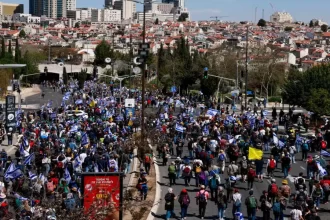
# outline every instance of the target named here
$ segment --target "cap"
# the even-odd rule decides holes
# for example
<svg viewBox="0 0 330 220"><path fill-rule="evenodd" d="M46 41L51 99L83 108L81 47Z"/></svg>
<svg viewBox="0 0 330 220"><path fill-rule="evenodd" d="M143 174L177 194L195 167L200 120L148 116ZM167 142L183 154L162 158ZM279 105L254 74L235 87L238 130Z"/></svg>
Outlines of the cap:
<svg viewBox="0 0 330 220"><path fill-rule="evenodd" d="M282 179L282 184L287 185L288 185L288 182L285 178L283 181Z"/></svg>
<svg viewBox="0 0 330 220"><path fill-rule="evenodd" d="M181 192L183 193L187 193L187 191L184 187L184 190L183 188Z"/></svg>

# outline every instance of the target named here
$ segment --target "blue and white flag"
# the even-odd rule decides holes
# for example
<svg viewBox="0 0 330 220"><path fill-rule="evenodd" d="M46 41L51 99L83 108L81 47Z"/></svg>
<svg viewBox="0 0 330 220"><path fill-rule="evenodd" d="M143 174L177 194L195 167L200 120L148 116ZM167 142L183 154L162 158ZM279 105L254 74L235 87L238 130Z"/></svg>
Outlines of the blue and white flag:
<svg viewBox="0 0 330 220"><path fill-rule="evenodd" d="M29 178L32 180L37 178L37 175L33 173L30 171L29 172Z"/></svg>
<svg viewBox="0 0 330 220"><path fill-rule="evenodd" d="M266 116L268 115L268 110L263 110L263 115Z"/></svg>
<svg viewBox="0 0 330 220"><path fill-rule="evenodd" d="M23 197L17 193L15 193L14 196L15 198L21 200L22 201L26 201L30 199Z"/></svg>
<svg viewBox="0 0 330 220"><path fill-rule="evenodd" d="M76 169L80 166L82 165L82 161L81 161L79 156L77 156L74 161L74 167L73 165L74 169Z"/></svg>
<svg viewBox="0 0 330 220"><path fill-rule="evenodd" d="M295 144L301 144L303 140L302 137L300 137L297 133L296 138Z"/></svg>
<svg viewBox="0 0 330 220"><path fill-rule="evenodd" d="M330 157L330 153L324 150L323 151L322 149L320 154L323 156Z"/></svg>
<svg viewBox="0 0 330 220"><path fill-rule="evenodd" d="M21 156L26 157L30 155L28 151L29 151L29 146L27 150L25 148L23 143L25 142L23 141L24 142L20 144L20 152Z"/></svg>
<svg viewBox="0 0 330 220"><path fill-rule="evenodd" d="M184 131L184 127L178 124L176 124L175 129L177 131L183 133Z"/></svg>
<svg viewBox="0 0 330 220"><path fill-rule="evenodd" d="M23 163L24 165L28 165L29 164L30 165L32 160L34 157L34 153L31 154L27 157L25 159Z"/></svg>
<svg viewBox="0 0 330 220"><path fill-rule="evenodd" d="M68 96L64 96L62 100L65 101L69 100L71 98Z"/></svg>
<svg viewBox="0 0 330 220"><path fill-rule="evenodd" d="M77 125L73 125L70 130L70 132L77 132L78 130L78 126Z"/></svg>
<svg viewBox="0 0 330 220"><path fill-rule="evenodd" d="M51 100L47 103L46 107L49 108L51 108L53 103L53 101Z"/></svg>
<svg viewBox="0 0 330 220"><path fill-rule="evenodd" d="M38 178L42 183L43 185L45 183L46 179L42 173L40 173L38 177Z"/></svg>
<svg viewBox="0 0 330 220"><path fill-rule="evenodd" d="M78 105L83 104L83 100L79 99L75 101L75 104Z"/></svg>
<svg viewBox="0 0 330 220"><path fill-rule="evenodd" d="M214 116L218 114L218 110L214 109L208 109L206 115L209 115Z"/></svg>
<svg viewBox="0 0 330 220"><path fill-rule="evenodd" d="M319 171L320 176L322 177L327 175L327 171L321 166L319 161L316 161Z"/></svg>
<svg viewBox="0 0 330 220"><path fill-rule="evenodd" d="M69 182L70 184L71 178L71 176L67 168L65 168L64 178L68 184Z"/></svg>
<svg viewBox="0 0 330 220"><path fill-rule="evenodd" d="M278 145L281 149L282 148L285 146L285 143L280 140L278 141Z"/></svg>
<svg viewBox="0 0 330 220"><path fill-rule="evenodd" d="M23 175L22 171L18 168L16 168L15 164L12 162L5 173L4 177L6 178L4 179L16 179L22 176L23 176Z"/></svg>
<svg viewBox="0 0 330 220"><path fill-rule="evenodd" d="M273 142L276 146L277 145L279 144L279 140L276 134L274 132L273 134Z"/></svg>
<svg viewBox="0 0 330 220"><path fill-rule="evenodd" d="M229 143L232 144L236 144L236 142L235 138L231 138L233 139L229 139Z"/></svg>
<svg viewBox="0 0 330 220"><path fill-rule="evenodd" d="M209 129L207 125L206 124L203 128L203 135L209 135Z"/></svg>
<svg viewBox="0 0 330 220"><path fill-rule="evenodd" d="M89 141L88 140L88 136L86 131L85 133L83 133L81 141L81 145L83 146L88 145Z"/></svg>

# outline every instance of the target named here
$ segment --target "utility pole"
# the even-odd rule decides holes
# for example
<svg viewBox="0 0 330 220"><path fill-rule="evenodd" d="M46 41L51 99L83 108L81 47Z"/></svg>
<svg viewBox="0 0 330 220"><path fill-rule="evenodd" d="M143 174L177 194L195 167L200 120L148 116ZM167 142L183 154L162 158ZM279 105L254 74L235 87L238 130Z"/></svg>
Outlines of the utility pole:
<svg viewBox="0 0 330 220"><path fill-rule="evenodd" d="M50 52L51 46L50 37L48 37L48 62L50 63L51 62L50 57Z"/></svg>
<svg viewBox="0 0 330 220"><path fill-rule="evenodd" d="M114 33L112 30L112 51L114 55ZM114 76L114 59L112 56L112 76Z"/></svg>
<svg viewBox="0 0 330 220"><path fill-rule="evenodd" d="M132 48L132 35L130 32L130 49L129 53L130 57L129 56L130 60L129 64L130 72L129 85L131 88L131 82L132 68L133 51Z"/></svg>
<svg viewBox="0 0 330 220"><path fill-rule="evenodd" d="M246 52L245 50L246 54L244 55L246 55L245 66L245 110L247 110L247 95L248 73L248 48L249 32L249 27L247 24L246 32L247 30L246 35Z"/></svg>
<svg viewBox="0 0 330 220"><path fill-rule="evenodd" d="M146 61L144 58L144 62L142 64L142 75L141 73L142 79L142 105L141 124L141 143L143 147L145 143L145 121L144 117L145 109L145 75L146 65ZM147 0L143 0L143 39L143 44L145 44L146 40L146 5L146 1L149 1Z"/></svg>

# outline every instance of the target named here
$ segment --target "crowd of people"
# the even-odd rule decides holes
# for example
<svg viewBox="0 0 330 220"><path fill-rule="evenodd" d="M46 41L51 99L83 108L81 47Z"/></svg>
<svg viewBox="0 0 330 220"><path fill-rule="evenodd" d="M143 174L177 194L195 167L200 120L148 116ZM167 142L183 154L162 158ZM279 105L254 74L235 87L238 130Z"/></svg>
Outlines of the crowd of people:
<svg viewBox="0 0 330 220"><path fill-rule="evenodd" d="M8 145L16 144L16 138L11 138L17 136L17 151L12 155L7 154L6 150L2 150L0 154L0 165L3 170L3 177L0 183L0 219L56 219L58 215L69 214L77 211L83 213L82 209L81 172L122 172L125 176L131 169L130 165L133 157L133 150L134 146L131 139L134 128L139 127L139 120L132 114L126 114L123 104L125 98L131 98L136 100L136 114L138 114L141 94L138 90L118 89L114 86L110 86L96 81L86 81L83 88L79 88L77 80L70 80L69 85L60 85L63 95L61 106L55 106L52 100L48 100L37 112L31 111L25 112L19 108L16 113L17 125L15 129L6 133L1 126L2 141L8 138ZM147 193L145 173L141 172L140 185L145 197Z"/></svg>
<svg viewBox="0 0 330 220"><path fill-rule="evenodd" d="M158 159L164 166L168 166L169 189L164 199L165 200L166 220L174 216L174 209L176 199L181 208L180 219L186 219L190 203L195 202L199 208L199 217L203 220L207 216L208 202L217 203L219 220L223 220L225 211L232 202L232 216L227 214L226 218L243 219L242 206L246 206L248 220L256 220L257 210L262 211L262 220L283 220L285 211L294 220L315 220L321 218L317 215L321 203L326 204L330 193L329 178L330 168L322 156L330 156L327 150L326 132L316 129L310 137L303 137L298 128L293 127L293 122L301 117L296 117L291 109L286 115L281 112L279 119L275 108L269 120L267 116L268 112L264 108L259 111L230 112L229 107L222 107L214 109L210 106L197 105L192 101L181 99L180 113L175 114L175 106L165 102L159 108L155 123L164 136L162 145L157 147ZM305 162L306 173L301 173L295 178L294 187L290 186L288 177L291 169L296 160L301 160ZM262 191L260 198L255 197L254 182L263 182L265 177L269 182L269 186ZM186 185L178 196L173 193L173 188L178 184ZM187 189L192 185L198 189L197 194L193 197L187 193ZM282 181L276 180L273 172L283 172ZM239 190L247 190L248 195L245 199ZM250 154L253 152L262 152L258 155ZM196 117L196 111L201 115Z"/></svg>

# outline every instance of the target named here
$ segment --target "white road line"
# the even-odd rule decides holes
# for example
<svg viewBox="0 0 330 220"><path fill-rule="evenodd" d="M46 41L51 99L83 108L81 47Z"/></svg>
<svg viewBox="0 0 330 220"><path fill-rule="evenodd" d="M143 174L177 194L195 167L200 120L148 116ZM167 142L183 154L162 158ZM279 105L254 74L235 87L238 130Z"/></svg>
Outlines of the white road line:
<svg viewBox="0 0 330 220"><path fill-rule="evenodd" d="M303 170L307 170L302 166L299 167Z"/></svg>

